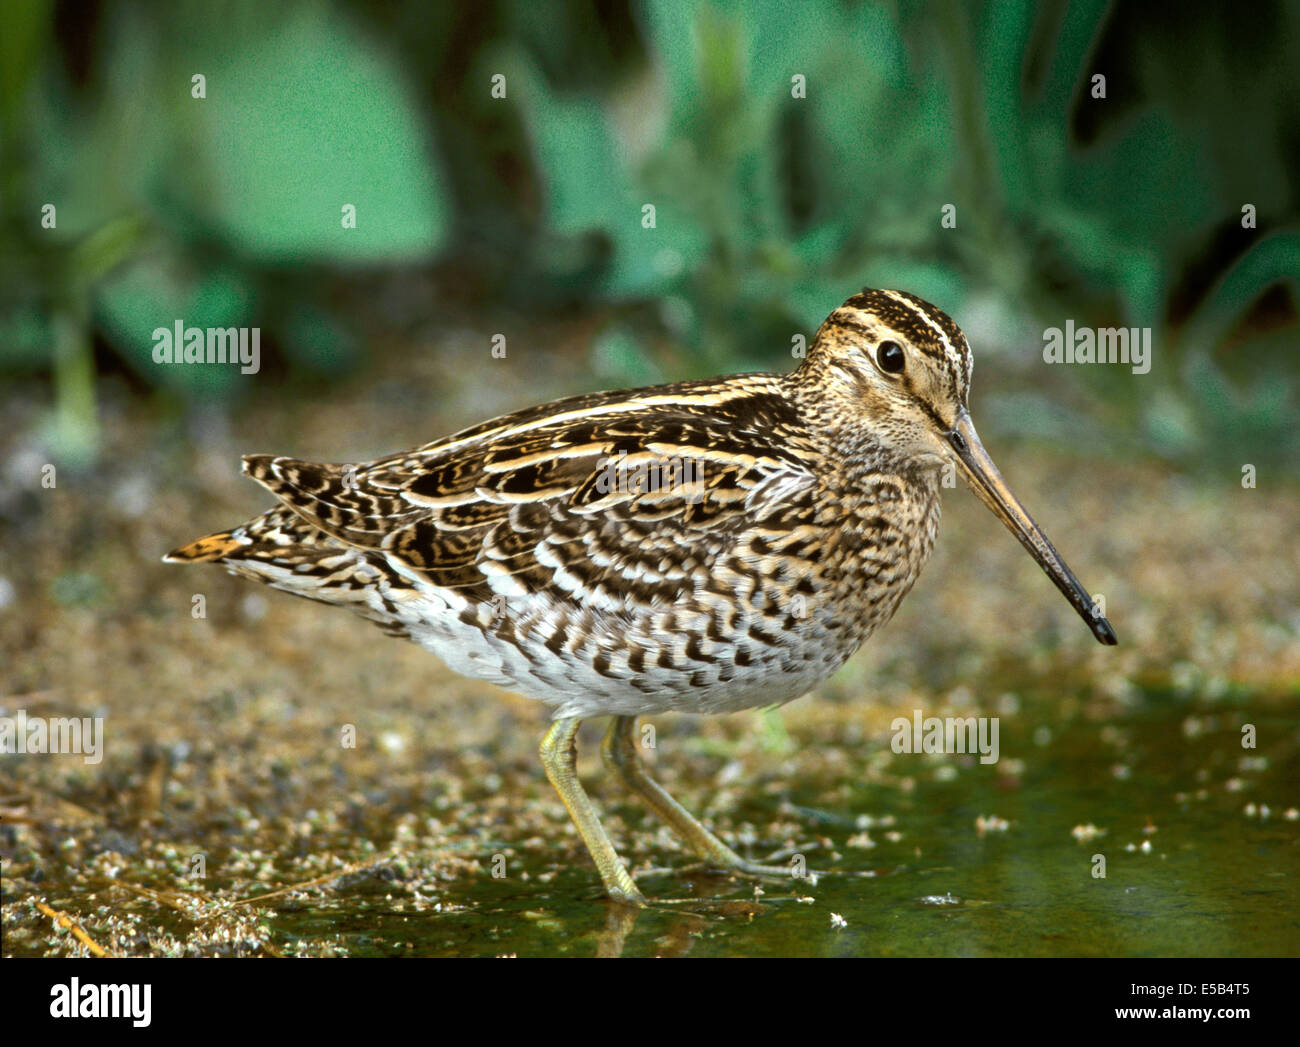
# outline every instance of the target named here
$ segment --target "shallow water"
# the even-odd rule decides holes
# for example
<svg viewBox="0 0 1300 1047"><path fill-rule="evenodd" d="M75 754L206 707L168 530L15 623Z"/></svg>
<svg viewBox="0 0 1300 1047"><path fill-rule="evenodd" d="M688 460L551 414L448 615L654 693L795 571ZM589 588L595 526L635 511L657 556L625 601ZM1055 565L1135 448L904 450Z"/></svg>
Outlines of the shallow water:
<svg viewBox="0 0 1300 1047"><path fill-rule="evenodd" d="M808 868L834 870L813 882L755 881L687 871L635 872L653 906L634 916L601 900L594 868L573 848L549 884L540 882L546 850L526 854L530 879L471 877L446 885L433 904L418 901L379 878L361 879L335 892L327 907L282 908L267 921L274 941L291 951L313 952L325 940L334 952L369 955L1028 956L1296 955L1300 950L1300 751L1294 703L1239 695L1197 703L1149 692L1117 714L1082 708L1064 724L1055 719L1058 702L1043 696L1000 718L1001 760L989 766L965 756L881 754L889 739L871 739L827 777L798 777L781 790L756 790L734 820L766 825L780 817L800 823ZM1241 746L1245 725L1255 726L1257 747ZM862 770L869 758L884 774ZM749 853L766 859L761 843Z"/></svg>

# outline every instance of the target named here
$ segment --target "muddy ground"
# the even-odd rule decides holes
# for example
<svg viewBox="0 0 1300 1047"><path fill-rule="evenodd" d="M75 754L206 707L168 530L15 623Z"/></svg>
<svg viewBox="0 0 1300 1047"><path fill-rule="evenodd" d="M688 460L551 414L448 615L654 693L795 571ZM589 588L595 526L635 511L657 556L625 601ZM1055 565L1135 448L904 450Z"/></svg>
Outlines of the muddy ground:
<svg viewBox="0 0 1300 1047"><path fill-rule="evenodd" d="M105 718L103 761L72 755L0 755L4 955L325 955L367 951L353 919L377 898L403 914L474 913L509 886L518 921L545 920L554 908L597 905L596 874L535 757L548 711L530 700L451 674L431 655L344 613L231 579L215 568L162 565L160 555L181 542L260 512L268 498L238 472L241 453L265 451L351 461L411 446L502 411L582 388L564 351L484 383L477 340L467 337L394 372L282 394L266 384L237 406L182 415L117 379L100 385L103 454L90 469L58 468L56 488L42 489L39 420L49 393L40 385L15 385L3 393L3 545L0 558L0 713ZM1164 702L1174 746L1193 746L1204 718L1230 714L1239 698L1273 715L1260 749L1206 766L1160 795L1203 787L1232 819L1266 802L1291 883L1300 867L1300 824L1285 813L1300 804L1296 718L1300 663L1300 490L1294 476L1263 475L1252 490L1229 468L1195 476L1155 463L1093 459L984 434L1005 475L1087 586L1104 597L1121 646L1101 648L1017 543L964 488L948 492L936 555L894 621L818 693L771 713L658 719L654 774L721 833L760 855L818 846L851 863L898 865L879 826L923 771L888 749L895 716L1015 713L1027 701L1044 724L1115 721ZM598 753L600 723L583 728L580 768L617 844L654 895L695 889L655 870L687 864L680 847L601 769ZM809 824L806 808L843 812L852 787L877 785L875 815L848 814L842 831ZM461 921L429 952L518 952L510 937L477 942ZM742 906L755 897L752 884L722 880L706 893ZM964 814L951 831L974 837L975 821ZM1150 814L1133 803L1131 829Z"/></svg>

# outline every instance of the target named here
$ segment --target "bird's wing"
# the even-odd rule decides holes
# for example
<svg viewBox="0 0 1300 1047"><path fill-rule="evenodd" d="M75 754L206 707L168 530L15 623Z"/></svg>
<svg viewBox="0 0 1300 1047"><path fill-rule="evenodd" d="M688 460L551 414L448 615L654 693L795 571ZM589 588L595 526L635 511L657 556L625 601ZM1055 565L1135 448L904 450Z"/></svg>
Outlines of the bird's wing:
<svg viewBox="0 0 1300 1047"><path fill-rule="evenodd" d="M342 543L396 561L409 575L474 600L545 592L611 611L669 602L703 584L724 584L729 557L738 572L811 532L815 462L791 407L755 377L749 395L709 382L657 389L654 396L615 393L567 400L491 422L413 451L360 465L322 464L260 454L245 458L245 469L304 520Z"/></svg>

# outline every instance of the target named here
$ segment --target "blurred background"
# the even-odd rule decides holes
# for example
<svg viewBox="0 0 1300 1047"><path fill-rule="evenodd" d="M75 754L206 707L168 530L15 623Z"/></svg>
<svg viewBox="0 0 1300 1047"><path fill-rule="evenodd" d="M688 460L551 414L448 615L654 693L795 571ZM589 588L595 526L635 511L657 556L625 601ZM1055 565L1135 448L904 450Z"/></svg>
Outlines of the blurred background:
<svg viewBox="0 0 1300 1047"><path fill-rule="evenodd" d="M567 388L634 384L755 368L786 369L793 332L810 335L831 308L861 286L903 287L939 304L963 323L979 356L981 412L1001 426L1105 454L1152 454L1194 470L1214 455L1293 461L1297 450L1296 364L1300 123L1296 4L1261 1L1247 19L1217 3L1179 9L1094 2L1012 3L538 3L495 0L471 4L223 4L23 3L14 6L3 43L0 376L24 384L31 439L84 463L102 449L98 406L114 384L170 413L208 406L226 412L264 386L290 391L365 379L390 357L440 351L438 331L461 323L510 336L524 319L537 343L562 330ZM1080 325L1151 327L1155 346L1152 373L1137 380L1123 368L1041 368L1042 331L1071 317ZM260 326L266 373L248 381L229 368L155 366L150 331L179 317L194 326ZM1001 364L1033 376L1000 391L984 373ZM356 206L356 228L342 228L342 205ZM43 226L44 205L56 205L57 227ZM955 206L955 229L941 225L944 205Z"/></svg>
<svg viewBox="0 0 1300 1047"><path fill-rule="evenodd" d="M0 780L10 948L35 955L80 947L46 939L33 897L128 922L98 925L111 951L270 952L386 951L319 928L223 924L175 916L150 938L129 921L157 916L138 896L95 894L126 865L136 886L192 893L184 848L224 856L204 889L227 900L322 872L403 854L384 882L463 909L516 902L480 876L487 855L516 845L537 886L568 828L533 761L546 710L446 672L416 647L380 641L363 622L197 568L163 567L163 551L265 509L268 498L238 473L242 452L353 462L419 444L506 411L582 391L793 365L792 344L862 286L903 288L938 304L962 325L976 353L972 414L1000 467L1091 590L1104 596L1122 646L1101 650L1012 539L962 490L949 495L936 559L892 624L819 696L774 714L666 722L660 772L721 827L771 845L813 824L827 846L857 839L853 811L888 811L903 831L870 861L901 868L994 808L1050 835L996 858L963 836L945 866L990 875L965 889L1000 896L1000 875L1043 896L1050 936L1024 939L1020 925L968 924L927 939L923 911L859 941L825 938L825 915L771 950L991 952L1295 952L1296 825L1278 815L1300 802L1296 698L1300 683L1300 406L1300 5L941 2L650 0L158 4L24 0L5 6L0 65L0 708L110 717L105 762L5 757ZM1052 895L1079 882L1069 825L1109 826L1113 846L1148 839L1153 816L1213 920L1190 930L1153 901L1144 918L1104 901L1083 930L1079 898ZM1025 745L992 781L961 761L930 771L876 750L892 715L997 710ZM1151 329L1151 368L1045 364L1044 330L1074 325ZM186 326L260 328L261 368L155 364L153 330ZM648 862L673 846L605 795L631 856ZM1241 882L1285 867L1291 892L1233 911ZM338 722L361 723L364 745L340 756ZM458 953L474 926L446 925L449 944L420 950ZM1267 724L1260 752L1241 753L1244 723ZM572 849L563 884L587 883L585 857ZM534 926L520 951L559 949ZM1066 750L1046 747L1061 727L1079 728ZM315 903L358 905L355 889Z"/></svg>

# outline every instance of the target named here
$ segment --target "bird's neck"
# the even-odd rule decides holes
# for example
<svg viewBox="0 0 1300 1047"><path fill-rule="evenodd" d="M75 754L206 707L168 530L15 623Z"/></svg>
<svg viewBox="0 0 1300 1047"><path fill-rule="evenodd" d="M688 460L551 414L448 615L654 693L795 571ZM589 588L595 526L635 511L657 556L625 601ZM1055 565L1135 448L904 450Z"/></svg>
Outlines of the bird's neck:
<svg viewBox="0 0 1300 1047"><path fill-rule="evenodd" d="M806 380L802 370L784 376L785 393L798 407L811 441L816 445L832 468L843 473L846 479L854 481L882 473L896 475L906 482L925 487L936 485L940 463L917 457L914 451L895 435L889 417L876 417L859 402L845 402L837 392Z"/></svg>

